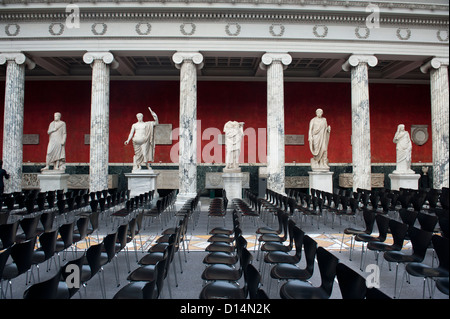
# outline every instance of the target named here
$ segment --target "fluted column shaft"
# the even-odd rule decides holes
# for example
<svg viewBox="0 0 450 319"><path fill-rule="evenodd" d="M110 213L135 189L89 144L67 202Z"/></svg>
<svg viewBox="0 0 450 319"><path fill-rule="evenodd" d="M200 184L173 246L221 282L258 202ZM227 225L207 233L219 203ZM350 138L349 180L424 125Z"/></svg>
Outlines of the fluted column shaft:
<svg viewBox="0 0 450 319"><path fill-rule="evenodd" d="M24 106L25 72L25 67L27 64L29 68L34 68L34 63L28 59L21 53L5 53L0 55L0 65L7 63L5 90L4 123L3 134L3 168L10 174L10 178L5 181L5 193L18 192L22 190L22 180L23 146Z"/></svg>
<svg viewBox="0 0 450 319"><path fill-rule="evenodd" d="M195 196L197 192L197 70L203 66L203 56L197 52L178 52L173 55L173 60L180 71L180 107L179 130L179 193L178 198L182 200Z"/></svg>
<svg viewBox="0 0 450 319"><path fill-rule="evenodd" d="M110 64L114 64L114 59L112 54L108 52L87 52L83 58L85 62L92 65L92 81L91 104L90 135L90 159L89 182L90 191L94 192L108 189L108 174L109 152L109 93L110 71Z"/></svg>
<svg viewBox="0 0 450 319"><path fill-rule="evenodd" d="M351 102L352 124L352 136L351 140L352 146L353 184L353 192L359 188L371 190L371 158L370 135L370 110L369 105L368 66L374 67L378 61L375 56L357 55L352 55L343 66L344 70L351 71Z"/></svg>
<svg viewBox="0 0 450 319"><path fill-rule="evenodd" d="M267 53L263 55L260 67L267 70L267 172L268 176L267 181L267 187L272 190L285 195L285 153L284 108L284 74L283 70L291 63L292 58L289 54L277 53Z"/></svg>
<svg viewBox="0 0 450 319"><path fill-rule="evenodd" d="M435 58L421 68L424 73L430 70L431 105L432 137L433 176L433 188L438 189L442 189L442 187L449 187L449 91L448 72L449 58Z"/></svg>

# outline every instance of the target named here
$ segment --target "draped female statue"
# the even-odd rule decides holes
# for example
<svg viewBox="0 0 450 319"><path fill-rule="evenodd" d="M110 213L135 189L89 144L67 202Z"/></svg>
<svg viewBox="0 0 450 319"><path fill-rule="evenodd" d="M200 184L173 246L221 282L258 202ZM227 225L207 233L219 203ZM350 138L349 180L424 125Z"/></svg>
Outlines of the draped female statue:
<svg viewBox="0 0 450 319"><path fill-rule="evenodd" d="M394 137L393 142L396 143L396 170L392 173L397 174L408 173L406 174L414 173L414 171L410 169L411 165L411 159L412 145L409 133L405 129L405 125L401 124L398 127Z"/></svg>
<svg viewBox="0 0 450 319"><path fill-rule="evenodd" d="M327 154L328 145L331 128L327 123L326 118L322 117L324 111L320 108L316 110L316 116L310 121L309 128L308 139L311 152L313 156L311 159L311 166L313 171L318 170L329 170Z"/></svg>
<svg viewBox="0 0 450 319"><path fill-rule="evenodd" d="M239 159L241 147L241 143L243 135L243 128L244 122L229 121L224 125L225 139L226 155L225 159L226 165L225 170L239 170Z"/></svg>

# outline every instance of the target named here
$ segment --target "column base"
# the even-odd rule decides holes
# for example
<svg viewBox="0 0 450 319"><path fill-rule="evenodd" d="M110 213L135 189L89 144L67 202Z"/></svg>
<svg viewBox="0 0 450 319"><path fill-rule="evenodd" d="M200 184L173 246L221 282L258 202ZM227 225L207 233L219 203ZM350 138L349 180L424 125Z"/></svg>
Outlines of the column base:
<svg viewBox="0 0 450 319"><path fill-rule="evenodd" d="M64 190L64 192L67 192L68 188L68 180L70 175L68 174L63 173L63 174L51 171L50 172L52 173L48 173L38 174L37 176L39 180L40 188L41 192L53 191L58 190Z"/></svg>
<svg viewBox="0 0 450 319"><path fill-rule="evenodd" d="M333 179L332 181L333 172L327 171L310 171L308 172L309 176L309 190L314 189L323 191L331 193L333 192Z"/></svg>
<svg viewBox="0 0 450 319"><path fill-rule="evenodd" d="M128 181L128 190L130 190L130 196L131 198L150 191L155 190L155 198L157 194L156 180L159 174L152 171L146 170L135 170L131 173L124 174Z"/></svg>
<svg viewBox="0 0 450 319"><path fill-rule="evenodd" d="M222 175L223 182L224 188L225 189L228 200L231 200L235 198L242 199L242 182L243 174L240 172L224 172Z"/></svg>
<svg viewBox="0 0 450 319"><path fill-rule="evenodd" d="M406 173L400 174L395 174L393 173L388 175L391 181L391 190L398 190L401 188L411 189L418 190L418 189L420 174L414 174L416 173L410 174Z"/></svg>
<svg viewBox="0 0 450 319"><path fill-rule="evenodd" d="M175 205L176 211L180 210L183 206L189 199L194 198L197 196L197 193L178 193L177 196L175 203ZM199 207L201 207L201 203L199 201Z"/></svg>

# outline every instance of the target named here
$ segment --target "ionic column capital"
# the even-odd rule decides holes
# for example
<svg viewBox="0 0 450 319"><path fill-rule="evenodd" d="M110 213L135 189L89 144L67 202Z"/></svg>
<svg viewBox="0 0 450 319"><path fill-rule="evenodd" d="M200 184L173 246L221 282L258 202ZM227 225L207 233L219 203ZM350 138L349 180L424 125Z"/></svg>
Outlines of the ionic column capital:
<svg viewBox="0 0 450 319"><path fill-rule="evenodd" d="M359 65L360 63L364 63L372 67L376 66L378 64L378 60L376 56L372 55L351 55L347 61L342 65L342 69L347 72L350 71L351 67L355 67Z"/></svg>
<svg viewBox="0 0 450 319"><path fill-rule="evenodd" d="M420 69L422 72L423 73L427 73L431 68L436 69L440 68L441 66L448 67L449 65L449 58L437 57L434 58L426 63L422 66L421 65Z"/></svg>
<svg viewBox="0 0 450 319"><path fill-rule="evenodd" d="M83 55L83 61L87 64L91 64L96 60L101 60L106 64L111 64L111 68L116 69L119 65L119 63L115 60L113 54L110 52L106 51L104 52L88 52Z"/></svg>
<svg viewBox="0 0 450 319"><path fill-rule="evenodd" d="M181 65L186 61L190 61L196 65L199 70L203 67L203 56L201 53L197 52L184 51L180 51L173 54L172 59L178 69L180 69Z"/></svg>
<svg viewBox="0 0 450 319"><path fill-rule="evenodd" d="M14 61L15 63L19 65L24 64L26 65L28 69L34 69L34 68L36 64L24 54L20 52L8 52L4 53L0 53L0 66L8 62L6 61Z"/></svg>
<svg viewBox="0 0 450 319"><path fill-rule="evenodd" d="M272 64L273 62L278 61L282 64L284 69L292 62L292 56L286 53L275 53L269 52L267 53L266 53L262 56L260 65L259 65L261 69L266 70L268 66Z"/></svg>

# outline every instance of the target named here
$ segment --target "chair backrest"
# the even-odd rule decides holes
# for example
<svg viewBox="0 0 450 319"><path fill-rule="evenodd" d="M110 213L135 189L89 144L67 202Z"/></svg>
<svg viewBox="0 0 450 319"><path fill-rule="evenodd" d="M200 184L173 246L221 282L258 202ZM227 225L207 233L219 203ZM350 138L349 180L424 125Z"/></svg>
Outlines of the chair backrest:
<svg viewBox="0 0 450 319"><path fill-rule="evenodd" d="M146 283L142 289L143 297L143 299L156 299L157 297L158 292L157 289L157 280L153 280L151 281ZM155 273L156 279L158 276L158 267L155 267Z"/></svg>
<svg viewBox="0 0 450 319"><path fill-rule="evenodd" d="M254 265L250 264L249 264L246 269L245 277L247 293L250 299L257 299L258 291L258 290L260 286L261 276L259 272L255 267Z"/></svg>
<svg viewBox="0 0 450 319"><path fill-rule="evenodd" d="M317 259L320 272L321 280L321 284L320 288L325 292L327 296L330 296L332 291L334 281L336 274L336 267L339 261L339 259L326 249L322 247L318 247L317 252Z"/></svg>
<svg viewBox="0 0 450 319"><path fill-rule="evenodd" d="M57 296L58 287L61 275L61 268L54 276L49 279L45 281L34 284L24 291L23 299L55 299Z"/></svg>
<svg viewBox="0 0 450 319"><path fill-rule="evenodd" d="M86 253L86 257L90 268L91 274L91 278L98 272L100 271L102 266L101 263L101 252L103 248L103 243L99 243L101 244L92 245L87 249Z"/></svg>
<svg viewBox="0 0 450 319"><path fill-rule="evenodd" d="M370 234L372 233L374 224L375 224L376 214L376 212L375 211L364 208L363 211L363 217L365 224L365 233Z"/></svg>
<svg viewBox="0 0 450 319"><path fill-rule="evenodd" d="M297 226L296 227L294 222L293 230L293 234L295 245L296 250L295 254L298 259L298 261L300 261L302 253L304 236L305 236L305 232L302 230Z"/></svg>
<svg viewBox="0 0 450 319"><path fill-rule="evenodd" d="M1 251L0 252L0 278L4 277L3 276L3 271L6 264L10 255L11 251L11 246L10 246L5 249Z"/></svg>
<svg viewBox="0 0 450 319"><path fill-rule="evenodd" d="M437 216L433 214L433 215L425 213L419 212L417 215L417 219L419 223L421 229L431 232L435 232L435 226L436 226L438 222L438 218Z"/></svg>
<svg viewBox="0 0 450 319"><path fill-rule="evenodd" d="M42 233L39 237L39 240L41 247L44 252L46 260L50 258L54 255L56 247L57 235L58 235L57 230L54 230L50 232L46 232Z"/></svg>
<svg viewBox="0 0 450 319"><path fill-rule="evenodd" d="M338 263L336 269L336 274L341 293L343 299L364 299L366 295L366 280L358 273L346 265L342 263Z"/></svg>
<svg viewBox="0 0 450 319"><path fill-rule="evenodd" d="M15 221L17 222L6 224L4 224L0 225L0 238L2 242L3 248L6 248L12 246L15 242L15 240L19 223L19 221Z"/></svg>
<svg viewBox="0 0 450 319"><path fill-rule="evenodd" d="M386 240L388 231L389 229L389 224L390 218L387 216L380 214L376 214L376 221L379 234L378 239L380 242L384 242Z"/></svg>
<svg viewBox="0 0 450 319"><path fill-rule="evenodd" d="M392 234L393 240L393 245L397 247L400 250L403 246L408 230L408 225L406 224L393 219L389 219L389 228Z"/></svg>
<svg viewBox="0 0 450 319"><path fill-rule="evenodd" d="M77 228L80 236L79 239L81 240L85 238L87 234L88 230L89 222L90 222L89 217L81 217L83 218L79 218L76 223L77 224Z"/></svg>
<svg viewBox="0 0 450 319"><path fill-rule="evenodd" d="M124 225L120 225L117 232L117 241L120 245L120 249L122 249L126 246L127 242L128 224L122 224Z"/></svg>
<svg viewBox="0 0 450 319"><path fill-rule="evenodd" d="M35 238L19 243L15 243L11 248L11 256L13 260L17 267L18 275L24 273L31 268L32 262L32 257L34 249L35 242Z"/></svg>
<svg viewBox="0 0 450 319"><path fill-rule="evenodd" d="M448 271L449 269L449 239L438 235L433 235L432 238L433 247L439 260L439 268L442 268Z"/></svg>
<svg viewBox="0 0 450 319"><path fill-rule="evenodd" d="M25 239L27 239L34 238L37 234L37 229L40 219L40 215L37 215L33 217L24 218L20 221L20 225L25 235Z"/></svg>
<svg viewBox="0 0 450 319"><path fill-rule="evenodd" d="M73 243L73 235L75 222L71 222L71 223L64 224L59 227L59 233L61 236L62 241L64 242L64 247L66 248L70 247Z"/></svg>
<svg viewBox="0 0 450 319"><path fill-rule="evenodd" d="M309 236L308 235L304 235L303 241L304 249L306 264L305 270L309 272L310 276L311 277L312 277L314 270L314 266L318 245L316 241Z"/></svg>
<svg viewBox="0 0 450 319"><path fill-rule="evenodd" d="M106 252L108 257L108 261L111 261L115 255L115 246L117 239L117 232L113 232L115 233L111 233L105 236L103 240L104 248Z"/></svg>
<svg viewBox="0 0 450 319"><path fill-rule="evenodd" d="M424 258L427 250L431 242L431 240L433 233L414 227L410 227L408 230L409 237L411 241L413 253L413 255L415 255L419 262L423 261Z"/></svg>

